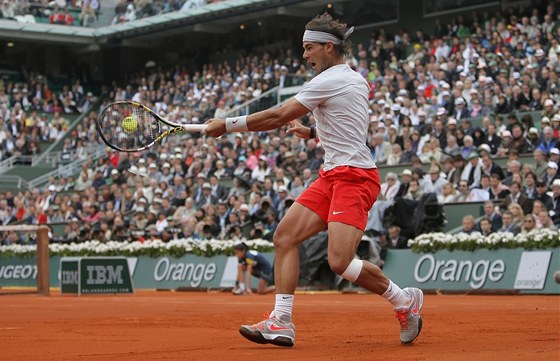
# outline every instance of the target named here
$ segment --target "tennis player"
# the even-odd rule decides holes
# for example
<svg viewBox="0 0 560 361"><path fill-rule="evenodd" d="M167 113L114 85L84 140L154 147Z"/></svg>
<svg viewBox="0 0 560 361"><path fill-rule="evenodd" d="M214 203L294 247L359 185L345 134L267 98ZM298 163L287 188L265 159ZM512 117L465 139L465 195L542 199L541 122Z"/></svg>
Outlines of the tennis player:
<svg viewBox="0 0 560 361"><path fill-rule="evenodd" d="M365 79L344 63L344 56L349 53L350 45L347 39L353 30L326 13L313 19L307 24L303 37L304 59L318 73L295 97L289 100L281 108L269 109L245 116L223 119L210 119L205 132L209 135L218 137L226 133L270 130L290 124L289 132L301 138L319 138L325 151L324 169L320 171L318 179L298 197L281 221L274 235L276 300L274 310L267 319L253 325L242 325L239 331L247 339L260 344L269 343L280 346L293 346L295 341L295 327L292 321L292 312L299 271L298 246L305 240L322 230L328 229L328 261L332 270L346 279L372 292L380 295L393 305L400 327L400 340L404 345L413 342L421 331L422 321L419 313L423 304L423 292L416 288L401 288L389 280L376 265L356 258L356 251L366 225L368 213L376 199L380 189L380 181L377 169L366 143L369 122L368 109L369 86ZM312 111L316 121L316 128L305 127L295 120Z"/></svg>

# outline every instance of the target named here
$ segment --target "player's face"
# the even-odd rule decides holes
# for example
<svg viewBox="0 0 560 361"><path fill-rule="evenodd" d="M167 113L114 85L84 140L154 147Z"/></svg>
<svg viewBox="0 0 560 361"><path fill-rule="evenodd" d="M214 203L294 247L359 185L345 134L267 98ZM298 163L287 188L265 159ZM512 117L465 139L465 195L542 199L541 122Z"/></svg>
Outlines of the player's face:
<svg viewBox="0 0 560 361"><path fill-rule="evenodd" d="M303 57L312 68L318 73L320 73L324 70L328 68L328 65L325 48L325 45L319 43L309 42L303 42L304 53Z"/></svg>

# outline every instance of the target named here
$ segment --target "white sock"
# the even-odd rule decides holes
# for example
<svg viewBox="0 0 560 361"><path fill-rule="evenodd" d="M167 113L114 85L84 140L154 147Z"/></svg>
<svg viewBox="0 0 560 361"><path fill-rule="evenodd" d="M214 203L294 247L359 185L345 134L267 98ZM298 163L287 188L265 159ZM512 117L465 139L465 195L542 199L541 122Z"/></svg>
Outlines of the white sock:
<svg viewBox="0 0 560 361"><path fill-rule="evenodd" d="M382 297L386 299L390 303L391 303L394 309L401 308L409 306L412 300L400 287L395 284L389 279L389 285Z"/></svg>
<svg viewBox="0 0 560 361"><path fill-rule="evenodd" d="M243 290L245 290L245 283L239 283L239 288Z"/></svg>
<svg viewBox="0 0 560 361"><path fill-rule="evenodd" d="M276 294L276 298L274 312L274 317L277 319L287 323L291 322L292 318L292 312L294 299L294 295L290 294Z"/></svg>

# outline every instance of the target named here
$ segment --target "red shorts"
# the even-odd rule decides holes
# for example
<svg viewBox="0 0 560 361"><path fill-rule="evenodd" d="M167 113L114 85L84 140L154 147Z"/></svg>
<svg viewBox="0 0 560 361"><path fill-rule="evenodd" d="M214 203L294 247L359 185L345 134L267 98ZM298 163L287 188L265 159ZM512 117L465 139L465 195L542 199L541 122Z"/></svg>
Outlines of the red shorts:
<svg viewBox="0 0 560 361"><path fill-rule="evenodd" d="M325 223L332 222L340 222L364 230L367 223L368 214L378 196L380 189L380 180L377 168L365 169L347 166L340 166L325 172L321 170L318 179L298 197L296 201L318 214Z"/></svg>

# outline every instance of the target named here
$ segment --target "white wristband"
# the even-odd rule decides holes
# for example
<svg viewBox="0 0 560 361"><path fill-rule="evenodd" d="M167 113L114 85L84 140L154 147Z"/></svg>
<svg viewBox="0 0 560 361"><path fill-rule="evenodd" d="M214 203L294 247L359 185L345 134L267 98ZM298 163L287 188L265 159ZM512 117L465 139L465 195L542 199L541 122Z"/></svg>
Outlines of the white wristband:
<svg viewBox="0 0 560 361"><path fill-rule="evenodd" d="M239 132L247 132L249 131L247 125L247 117L246 115L244 116L226 118L226 130L228 133Z"/></svg>

